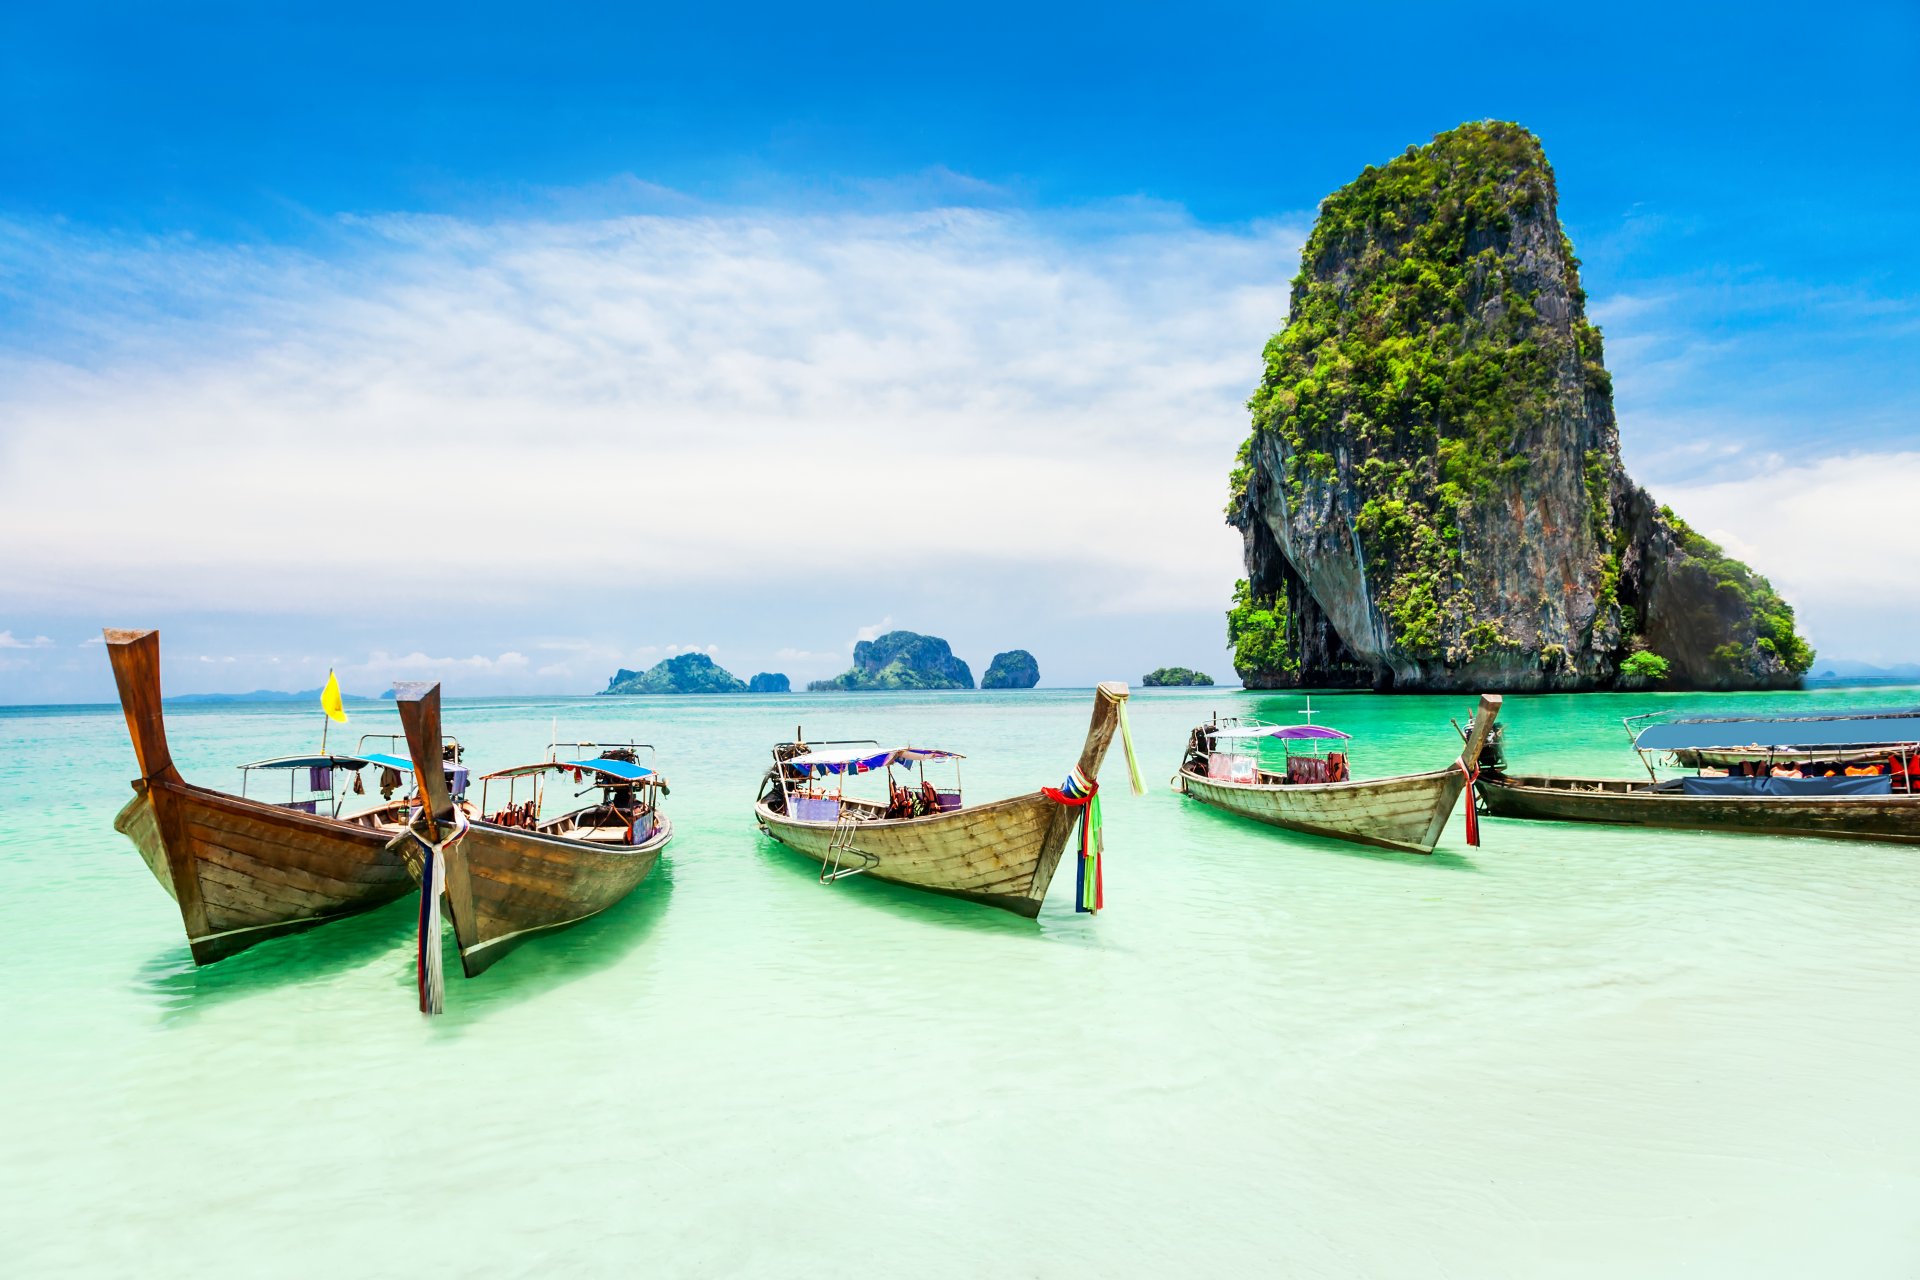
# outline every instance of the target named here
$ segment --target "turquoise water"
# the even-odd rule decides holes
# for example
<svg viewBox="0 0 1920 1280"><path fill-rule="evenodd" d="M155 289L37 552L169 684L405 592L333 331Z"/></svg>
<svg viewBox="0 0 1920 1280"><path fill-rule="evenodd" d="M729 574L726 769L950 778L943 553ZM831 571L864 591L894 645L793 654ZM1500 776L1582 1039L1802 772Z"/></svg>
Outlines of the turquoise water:
<svg viewBox="0 0 1920 1280"><path fill-rule="evenodd" d="M1078 917L1063 874L1037 922L856 878L832 887L754 829L749 808L769 745L803 722L810 738L908 739L967 752L966 791L976 801L1057 780L1078 754L1089 692L452 702L446 720L482 770L538 756L556 717L563 738L634 736L659 744L678 834L654 878L602 918L526 945L475 981L449 956L448 1014L431 1022L414 1012L411 900L195 970L173 905L111 825L133 760L118 709L0 709L0 923L9 942L0 1245L8 1274L278 1275L465 1274L879 1275L1915 1275L1920 1263L1920 1115L1910 1082L1920 1057L1920 849L1486 821L1483 848L1466 849L1458 818L1433 859L1364 850L1256 827L1185 802L1166 788L1190 726L1212 709L1291 721L1299 694L1137 690L1131 714L1151 793L1127 795L1118 748L1107 766L1108 911ZM1727 710L1920 702L1914 690L1719 697L1508 698L1513 765L1630 776L1619 716L1658 706ZM1469 698L1316 697L1324 719L1355 734L1358 774L1432 767L1453 755ZM251 706L169 709L174 754L190 780L229 786L237 762L316 746L318 714ZM351 735L395 727L392 713L355 710Z"/></svg>

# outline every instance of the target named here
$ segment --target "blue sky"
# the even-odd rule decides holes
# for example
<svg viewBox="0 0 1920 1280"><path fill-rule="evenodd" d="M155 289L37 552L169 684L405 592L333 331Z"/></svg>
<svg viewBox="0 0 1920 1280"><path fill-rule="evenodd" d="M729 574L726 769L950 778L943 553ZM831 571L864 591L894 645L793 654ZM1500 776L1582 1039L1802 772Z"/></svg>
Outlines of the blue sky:
<svg viewBox="0 0 1920 1280"><path fill-rule="evenodd" d="M887 622L948 635L978 667L999 647L1033 648L1050 684L1175 662L1225 673L1218 616L1236 545L1213 521L1265 335L1284 321L1284 292L1316 200L1360 170L1467 118L1518 119L1544 139L1609 352L1629 468L1782 585L1827 656L1915 658L1914 573L1876 558L1835 570L1835 511L1894 527L1910 503L1920 347L1920 181L1910 160L1920 19L1914 6L1585 9L1216 6L507 7L332 6L289 17L260 6L7 6L0 22L0 534L17 547L0 574L0 702L107 696L104 663L81 645L96 624L164 623L178 689L306 685L333 664L375 682L444 665L473 692L594 689L617 664L699 646L737 669L825 674L859 633ZM364 532L384 517L374 476L403 465L445 466L464 552L448 589L510 602L448 622ZM868 563L858 582L766 597L764 548L797 514L829 523L806 555ZM623 575L538 532L570 518L596 538L645 537L649 573L583 612L579 592ZM613 450L641 494L625 518L554 500ZM545 486L546 504L492 491L510 473ZM149 475L135 464L159 434L178 457ZM898 575L919 535L936 572Z"/></svg>

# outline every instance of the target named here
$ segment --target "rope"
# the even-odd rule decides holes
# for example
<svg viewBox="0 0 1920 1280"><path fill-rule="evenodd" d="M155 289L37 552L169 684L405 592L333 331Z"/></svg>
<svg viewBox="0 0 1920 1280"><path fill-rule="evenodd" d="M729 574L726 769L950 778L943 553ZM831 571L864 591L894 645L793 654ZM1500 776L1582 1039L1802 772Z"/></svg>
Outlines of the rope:
<svg viewBox="0 0 1920 1280"><path fill-rule="evenodd" d="M470 823L464 813L456 807L452 832L436 842L428 841L418 832L417 825L425 811L417 811L410 815L406 832L422 850L421 893L417 934L416 973L420 1012L429 1016L443 1013L444 999L443 967L440 944L439 905L446 892L444 853L467 835Z"/></svg>

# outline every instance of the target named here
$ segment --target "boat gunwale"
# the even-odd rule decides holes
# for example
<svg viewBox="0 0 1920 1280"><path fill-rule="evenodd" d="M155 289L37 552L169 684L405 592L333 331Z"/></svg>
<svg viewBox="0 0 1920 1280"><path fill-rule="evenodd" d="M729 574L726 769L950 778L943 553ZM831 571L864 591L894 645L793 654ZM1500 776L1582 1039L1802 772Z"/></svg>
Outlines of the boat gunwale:
<svg viewBox="0 0 1920 1280"><path fill-rule="evenodd" d="M1325 783L1236 783L1226 780L1211 778L1183 766L1179 771L1181 776L1232 792L1243 793L1273 793L1296 794L1304 792L1325 793L1346 789L1377 787L1388 784L1442 781L1449 775L1461 772L1457 763L1441 769L1376 778L1356 779Z"/></svg>
<svg viewBox="0 0 1920 1280"><path fill-rule="evenodd" d="M1767 806L1800 806L1885 805L1889 803L1920 803L1920 791L1869 795L1852 794L1791 796L1767 795L1691 795L1679 790L1655 791L1656 783L1634 779L1577 777L1569 775L1483 775L1476 779L1479 785L1512 791L1551 795L1576 795L1665 804L1675 801L1713 805L1756 804ZM1608 784L1604 789L1580 790L1575 784Z"/></svg>
<svg viewBox="0 0 1920 1280"><path fill-rule="evenodd" d="M854 829L902 829L918 824L929 825L955 821L964 817L972 817L1034 801L1050 801L1043 791L1037 790L978 804L965 806L960 809L901 818L877 817L855 821ZM840 820L828 821L803 820L771 809L762 798L755 801L755 811L783 824L805 829L831 832L843 825Z"/></svg>

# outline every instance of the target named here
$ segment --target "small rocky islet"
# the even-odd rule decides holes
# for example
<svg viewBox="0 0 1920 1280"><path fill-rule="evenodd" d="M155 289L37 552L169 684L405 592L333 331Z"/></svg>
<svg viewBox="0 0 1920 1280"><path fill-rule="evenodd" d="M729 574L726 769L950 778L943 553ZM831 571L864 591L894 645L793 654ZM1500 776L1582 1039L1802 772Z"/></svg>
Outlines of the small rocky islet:
<svg viewBox="0 0 1920 1280"><path fill-rule="evenodd" d="M975 687L970 667L953 654L947 640L908 631L894 631L855 645L852 668L838 677L809 683L809 692L970 689ZM744 682L699 651L672 656L641 672L621 668L601 693L608 695L786 693L792 690L786 674L761 672ZM996 654L980 687L984 689L1022 689L1035 687L1040 676L1037 662L1029 652L1018 649Z"/></svg>
<svg viewBox="0 0 1920 1280"><path fill-rule="evenodd" d="M1215 682L1209 675L1183 667L1160 667L1142 677L1141 683L1145 687L1213 686Z"/></svg>
<svg viewBox="0 0 1920 1280"><path fill-rule="evenodd" d="M980 687L987 690L1004 689L1033 689L1039 681L1039 668L1033 656L1025 650L1017 649L995 655L981 681Z"/></svg>
<svg viewBox="0 0 1920 1280"><path fill-rule="evenodd" d="M946 640L901 629L855 644L852 667L834 679L809 682L809 692L968 689L975 688L970 667L953 654Z"/></svg>
<svg viewBox="0 0 1920 1280"><path fill-rule="evenodd" d="M714 662L707 653L687 652L666 659L642 672L620 669L601 693L605 695L716 694L744 693L750 691L747 684Z"/></svg>

